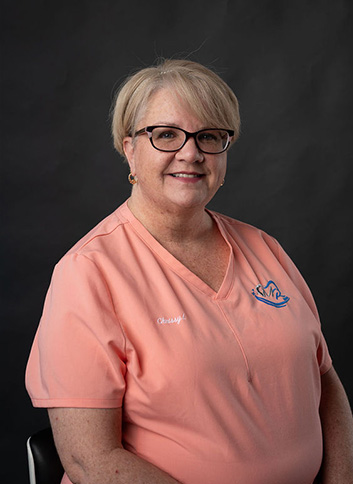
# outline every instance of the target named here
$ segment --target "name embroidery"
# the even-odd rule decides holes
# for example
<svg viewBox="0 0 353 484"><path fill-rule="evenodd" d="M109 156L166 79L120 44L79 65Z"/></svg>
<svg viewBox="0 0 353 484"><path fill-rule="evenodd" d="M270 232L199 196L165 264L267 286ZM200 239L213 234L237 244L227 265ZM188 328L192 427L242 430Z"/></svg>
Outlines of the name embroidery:
<svg viewBox="0 0 353 484"><path fill-rule="evenodd" d="M290 299L287 295L282 294L280 290L273 280L269 280L265 286L258 284L252 291L253 296L259 301L274 307L279 308L285 307Z"/></svg>
<svg viewBox="0 0 353 484"><path fill-rule="evenodd" d="M180 324L182 320L186 320L186 318L185 314L182 314L182 315L172 318L167 318L161 317L157 319L157 323L160 324L175 324L179 325Z"/></svg>

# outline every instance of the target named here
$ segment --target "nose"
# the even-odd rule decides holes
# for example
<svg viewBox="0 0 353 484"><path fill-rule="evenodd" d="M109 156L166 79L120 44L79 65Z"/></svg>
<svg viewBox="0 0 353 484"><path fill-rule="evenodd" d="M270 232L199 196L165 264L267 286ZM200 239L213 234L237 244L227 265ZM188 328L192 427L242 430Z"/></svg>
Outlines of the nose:
<svg viewBox="0 0 353 484"><path fill-rule="evenodd" d="M200 162L204 161L204 155L197 147L195 139L192 137L190 137L182 148L176 152L176 158L180 161L185 161L189 163Z"/></svg>

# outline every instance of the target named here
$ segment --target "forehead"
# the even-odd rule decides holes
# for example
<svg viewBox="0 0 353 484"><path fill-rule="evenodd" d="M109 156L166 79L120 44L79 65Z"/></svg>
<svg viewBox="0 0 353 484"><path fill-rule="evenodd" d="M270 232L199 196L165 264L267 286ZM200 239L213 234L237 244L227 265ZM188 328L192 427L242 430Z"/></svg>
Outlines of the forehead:
<svg viewBox="0 0 353 484"><path fill-rule="evenodd" d="M198 129L204 128L204 124L188 104L181 97L176 91L171 89L161 88L157 92L153 93L148 101L144 110L140 117L140 121L144 126L158 124L176 125L188 129L186 126L192 124L193 126L198 125Z"/></svg>

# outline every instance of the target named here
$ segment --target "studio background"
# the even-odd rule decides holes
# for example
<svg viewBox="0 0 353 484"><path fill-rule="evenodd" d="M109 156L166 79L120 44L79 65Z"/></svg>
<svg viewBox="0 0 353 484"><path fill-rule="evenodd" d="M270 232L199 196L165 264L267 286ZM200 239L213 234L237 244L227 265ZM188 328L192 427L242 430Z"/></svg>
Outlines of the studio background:
<svg viewBox="0 0 353 484"><path fill-rule="evenodd" d="M323 329L334 363L352 403L353 399L352 365L352 206L351 197L352 175L352 5L349 0L297 1L252 0L230 1L220 0L125 2L111 0L63 2L4 0L2 4L2 64L1 113L2 155L1 196L3 201L2 236L2 320L0 330L2 381L1 416L1 482L28 483L25 441L30 434L47 425L46 411L32 408L24 387L25 367L54 264L76 241L129 196L128 169L112 148L109 112L115 89L129 72L153 63L158 56L188 57L215 69L231 86L239 98L242 121L242 136L229 153L229 165L225 185L210 204L210 208L255 225L275 236L295 262L310 286L319 308Z"/></svg>

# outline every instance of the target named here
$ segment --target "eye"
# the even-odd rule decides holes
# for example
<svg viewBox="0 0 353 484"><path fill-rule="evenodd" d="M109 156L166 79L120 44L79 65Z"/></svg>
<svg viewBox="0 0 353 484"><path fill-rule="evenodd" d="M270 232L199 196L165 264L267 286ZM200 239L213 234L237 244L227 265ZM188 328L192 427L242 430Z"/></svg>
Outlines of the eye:
<svg viewBox="0 0 353 484"><path fill-rule="evenodd" d="M153 135L155 139L167 140L171 140L177 137L177 133L174 130L170 129L164 129L158 128L160 129L156 129L153 131Z"/></svg>
<svg viewBox="0 0 353 484"><path fill-rule="evenodd" d="M217 132L213 132L207 131L208 132L203 132L198 135L198 140L202 142L215 142L219 140L219 133L217 136Z"/></svg>

